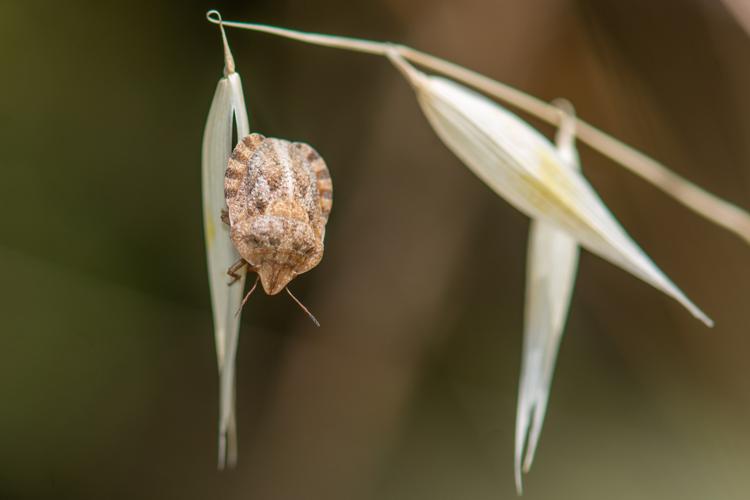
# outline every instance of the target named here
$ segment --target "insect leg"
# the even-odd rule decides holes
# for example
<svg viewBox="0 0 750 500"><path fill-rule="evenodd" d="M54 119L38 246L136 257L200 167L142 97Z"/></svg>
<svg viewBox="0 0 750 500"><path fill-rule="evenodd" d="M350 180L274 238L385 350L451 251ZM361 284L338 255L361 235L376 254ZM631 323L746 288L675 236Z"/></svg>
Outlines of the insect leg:
<svg viewBox="0 0 750 500"><path fill-rule="evenodd" d="M223 223L227 225L230 225L229 215L227 209L222 209L221 211L220 218Z"/></svg>
<svg viewBox="0 0 750 500"><path fill-rule="evenodd" d="M228 269L227 273L232 279L228 284L230 286L236 282L242 277L239 273L244 267L248 266L248 262L241 258L233 264Z"/></svg>

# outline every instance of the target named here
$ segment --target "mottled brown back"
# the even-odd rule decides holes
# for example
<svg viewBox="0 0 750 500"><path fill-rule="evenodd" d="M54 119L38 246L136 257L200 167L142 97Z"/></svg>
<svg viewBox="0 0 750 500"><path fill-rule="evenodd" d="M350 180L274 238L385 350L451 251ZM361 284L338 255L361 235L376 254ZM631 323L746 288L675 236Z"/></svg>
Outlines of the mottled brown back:
<svg viewBox="0 0 750 500"><path fill-rule="evenodd" d="M235 148L228 163L225 178L225 193L229 214L232 241L240 254L260 275L264 288L270 294L277 293L280 286L318 264L322 257L325 228L332 205L332 182L324 161L312 147L303 143L293 143L282 139L266 138L259 134L251 134L243 139Z"/></svg>
<svg viewBox="0 0 750 500"><path fill-rule="evenodd" d="M299 203L308 215L309 220L317 234L323 235L332 205L332 181L327 167L321 156L309 145L297 142L293 143L282 139L266 138L260 134L252 134L247 136L237 145L230 158L225 175L225 195L229 211L229 217L231 222L248 217L263 215L271 201L283 198Z"/></svg>

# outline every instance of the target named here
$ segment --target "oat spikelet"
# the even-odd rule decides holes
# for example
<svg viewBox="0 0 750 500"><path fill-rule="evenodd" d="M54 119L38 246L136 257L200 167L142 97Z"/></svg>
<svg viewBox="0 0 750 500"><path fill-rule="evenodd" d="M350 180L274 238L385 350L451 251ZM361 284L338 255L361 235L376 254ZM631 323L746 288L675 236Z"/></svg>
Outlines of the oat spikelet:
<svg viewBox="0 0 750 500"><path fill-rule="evenodd" d="M449 149L487 185L516 208L528 216L563 229L585 248L627 271L677 300L697 318L709 326L714 323L680 291L656 266L628 235L605 206L592 187L580 173L566 166L558 151L548 140L529 125L487 98L452 81L441 77L429 76L415 69L395 51L390 51L388 55L396 66L406 77L415 89L420 105L433 128Z"/></svg>
<svg viewBox="0 0 750 500"><path fill-rule="evenodd" d="M221 470L227 464L234 466L237 456L235 406L235 364L240 322L237 312L241 303L244 284L244 272L238 281L228 287L227 270L239 257L231 241L228 228L221 220L221 212L226 209L224 194L224 175L229 156L233 148L232 139L232 129L236 127L237 137L243 137L249 133L249 123L239 74L235 70L234 63L222 26L221 29L225 58L225 76L219 80L209 112L204 133L202 154L203 218L215 336L220 385L218 456L218 465ZM213 11L208 16L219 15Z"/></svg>
<svg viewBox="0 0 750 500"><path fill-rule="evenodd" d="M575 280L579 254L579 249L575 239L555 226L539 220L532 220L530 228L527 270L523 350L517 409L514 464L517 493L522 493L522 470L528 472L532 464L544 420L556 360L565 325ZM575 119L571 106L566 103L556 139L557 151L565 166L575 171L581 170L575 145Z"/></svg>

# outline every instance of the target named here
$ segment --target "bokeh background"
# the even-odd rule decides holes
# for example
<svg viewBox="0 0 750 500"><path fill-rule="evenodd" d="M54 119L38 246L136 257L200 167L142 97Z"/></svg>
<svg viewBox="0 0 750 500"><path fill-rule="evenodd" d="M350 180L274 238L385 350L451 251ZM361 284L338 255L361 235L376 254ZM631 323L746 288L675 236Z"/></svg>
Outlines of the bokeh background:
<svg viewBox="0 0 750 500"><path fill-rule="evenodd" d="M326 158L335 182L335 201L322 264L292 286L324 325L319 330L285 297L256 294L244 311L238 362L239 465L234 472L216 471L217 377L201 223L199 158L203 125L223 63L218 30L203 19L206 9L219 8L227 19L263 22L307 30L403 42L470 67L548 100L563 96L575 103L578 114L659 159L690 179L745 208L750 208L750 38L717 0L383 0L377 1L311 0L123 2L3 0L0 4L0 201L0 498L115 499L485 500L515 497L512 473L513 435L521 346L527 219L497 197L454 158L431 131L405 81L381 58L304 45L258 33L230 30L228 34L244 82L252 129L268 135L311 142ZM581 148L585 173L626 228L676 283L717 321L708 331L675 303L613 266L584 252L536 463L526 479L525 499L750 499L749 250L740 240L691 213L646 183L586 148Z"/></svg>

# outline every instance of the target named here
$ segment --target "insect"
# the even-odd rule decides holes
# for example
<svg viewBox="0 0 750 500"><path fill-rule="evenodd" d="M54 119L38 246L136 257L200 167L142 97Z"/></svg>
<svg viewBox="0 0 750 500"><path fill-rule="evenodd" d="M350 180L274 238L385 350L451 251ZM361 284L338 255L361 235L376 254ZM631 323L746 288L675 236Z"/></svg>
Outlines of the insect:
<svg viewBox="0 0 750 500"><path fill-rule="evenodd" d="M274 295L285 289L288 293L319 327L318 322L286 287L293 278L317 266L323 256L325 228L332 205L332 181L327 167L321 156L308 144L267 137L254 133L243 138L232 152L225 173L225 196L228 210L222 213L222 220L230 226L230 237L241 258L229 268L228 273L232 278L230 285L240 278L239 272L244 268L259 275L254 284L243 300L243 306L256 287L259 279L267 295Z"/></svg>

